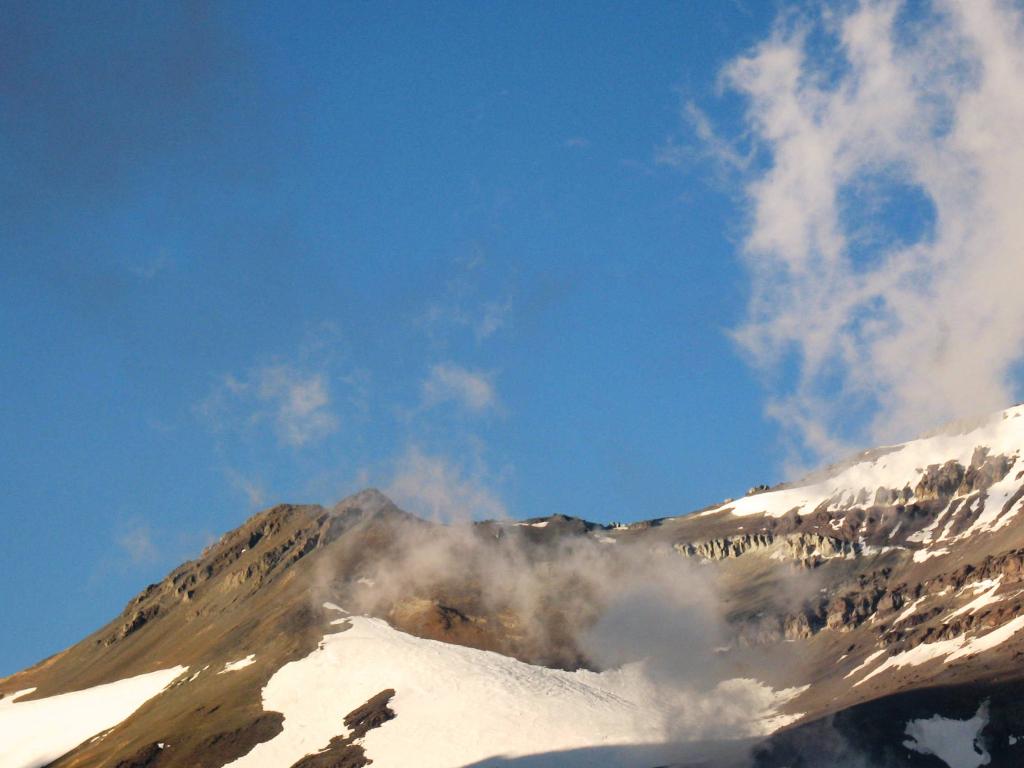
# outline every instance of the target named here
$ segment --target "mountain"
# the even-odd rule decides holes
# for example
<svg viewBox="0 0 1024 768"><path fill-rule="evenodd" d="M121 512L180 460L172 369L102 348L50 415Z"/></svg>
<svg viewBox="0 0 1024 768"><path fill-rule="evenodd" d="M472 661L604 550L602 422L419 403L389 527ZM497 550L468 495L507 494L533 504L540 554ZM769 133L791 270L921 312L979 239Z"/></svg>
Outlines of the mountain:
<svg viewBox="0 0 1024 768"><path fill-rule="evenodd" d="M566 516L439 525L405 513L377 490L362 491L333 507L280 505L261 512L130 601L121 615L76 645L0 682L0 767L297 768L420 766L760 766L1024 766L1024 505L1024 405L973 424L958 424L910 443L873 449L793 484L752 487L747 495L680 516L661 510L646 522L605 526Z"/></svg>

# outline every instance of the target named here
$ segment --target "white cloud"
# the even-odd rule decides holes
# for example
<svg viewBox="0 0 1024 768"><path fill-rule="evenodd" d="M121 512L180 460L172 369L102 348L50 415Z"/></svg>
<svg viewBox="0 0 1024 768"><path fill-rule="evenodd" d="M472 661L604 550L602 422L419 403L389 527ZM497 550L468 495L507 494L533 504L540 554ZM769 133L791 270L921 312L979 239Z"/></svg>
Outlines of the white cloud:
<svg viewBox="0 0 1024 768"><path fill-rule="evenodd" d="M496 403L496 393L490 375L477 371L472 371L451 363L433 365L427 378L422 382L422 393L424 406L428 407L445 402L454 402L472 412L479 413L494 407Z"/></svg>
<svg viewBox="0 0 1024 768"><path fill-rule="evenodd" d="M411 447L397 463L394 475L384 491L401 507L431 520L450 522L477 519L496 519L506 517L505 506L489 488L482 470L469 470L441 456L426 454L417 447Z"/></svg>
<svg viewBox="0 0 1024 768"><path fill-rule="evenodd" d="M307 371L285 363L257 368L242 378L226 375L197 410L218 431L270 423L281 444L299 448L320 441L338 430L339 420L331 407L331 398L326 376L322 373Z"/></svg>
<svg viewBox="0 0 1024 768"><path fill-rule="evenodd" d="M338 418L329 410L330 398L325 375L304 373L282 365L261 369L256 375L256 394L259 400L271 406L277 433L282 441L296 447L320 440L335 431L338 426Z"/></svg>
<svg viewBox="0 0 1024 768"><path fill-rule="evenodd" d="M862 2L850 11L780 24L771 38L726 68L725 82L747 97L747 127L756 147L770 162L747 180L750 226L743 253L753 281L748 322L736 335L757 366L780 375L769 412L794 431L806 447L821 455L845 450L847 439L885 441L907 437L946 420L1007 405L1014 398L1013 370L1024 352L1024 302L1019 299L1024 266L1024 141L1024 37L1018 8L993 0L937 3L923 13L911 14L898 2ZM843 421L856 409L874 415L869 430L858 435Z"/></svg>

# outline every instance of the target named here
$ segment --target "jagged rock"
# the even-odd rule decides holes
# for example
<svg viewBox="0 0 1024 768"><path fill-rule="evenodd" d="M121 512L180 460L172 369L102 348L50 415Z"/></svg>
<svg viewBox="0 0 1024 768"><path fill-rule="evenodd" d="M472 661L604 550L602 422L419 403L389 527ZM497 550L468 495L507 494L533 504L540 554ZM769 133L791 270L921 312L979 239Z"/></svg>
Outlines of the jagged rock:
<svg viewBox="0 0 1024 768"><path fill-rule="evenodd" d="M791 641L810 638L814 633L814 628L808 616L802 612L793 616L789 616L784 620L783 635L786 640Z"/></svg>
<svg viewBox="0 0 1024 768"><path fill-rule="evenodd" d="M897 496L897 492L893 489L879 487L876 491L873 502L875 506L887 506L895 503Z"/></svg>
<svg viewBox="0 0 1024 768"><path fill-rule="evenodd" d="M673 547L683 556L715 561L739 557L749 552L760 552L783 559L795 561L806 567L813 567L828 558L850 556L855 556L861 552L862 547L859 543L815 533L774 534L770 532L758 532L736 536L716 538L698 542L678 542Z"/></svg>
<svg viewBox="0 0 1024 768"><path fill-rule="evenodd" d="M986 490L994 484L1005 478L1015 463L1015 457L1008 457L1004 455L990 456L988 447L976 447L970 465L965 471L963 480L956 491L956 495L967 495L976 491Z"/></svg>
<svg viewBox="0 0 1024 768"><path fill-rule="evenodd" d="M900 610L906 602L901 591L886 591L878 601L877 610L881 612L891 612Z"/></svg>
<svg viewBox="0 0 1024 768"><path fill-rule="evenodd" d="M942 465L929 465L913 492L917 499L922 500L945 498L954 496L963 480L965 473L965 469L960 463L951 460Z"/></svg>

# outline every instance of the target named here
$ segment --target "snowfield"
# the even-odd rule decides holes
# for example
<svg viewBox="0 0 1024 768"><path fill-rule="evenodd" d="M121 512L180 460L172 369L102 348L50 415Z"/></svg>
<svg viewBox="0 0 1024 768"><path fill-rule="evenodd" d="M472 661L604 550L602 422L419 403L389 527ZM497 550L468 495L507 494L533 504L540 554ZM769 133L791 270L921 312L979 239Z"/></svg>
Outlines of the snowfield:
<svg viewBox="0 0 1024 768"><path fill-rule="evenodd" d="M332 737L345 734L344 716L386 688L397 691L390 704L397 717L368 733L362 743L375 768L455 768L498 756L511 757L582 748L664 744L702 738L737 738L766 734L800 716L776 714L777 707L799 690L776 691L754 680L731 680L704 694L660 690L637 664L601 673L585 671L569 672L531 665L494 653L422 639L397 631L381 620L354 616L334 623L350 622L349 629L325 637L317 651L278 670L263 690L264 710L284 713L283 732L229 765L235 768L278 768L325 748ZM622 753L588 760L588 765L624 766Z"/></svg>
<svg viewBox="0 0 1024 768"><path fill-rule="evenodd" d="M41 768L73 749L87 739L117 725L186 671L187 667L179 666L77 691L32 701L20 702L16 699L36 689L29 689L0 700L0 765L4 768Z"/></svg>
<svg viewBox="0 0 1024 768"><path fill-rule="evenodd" d="M845 466L826 478L799 486L761 493L730 501L699 515L709 515L724 511L740 516L764 513L773 517L781 517L791 510L805 513L815 509L825 501L836 500L831 507L854 506L862 492L871 500L879 487L898 489L916 486L928 465L955 460L968 467L976 447L988 446L991 455L1019 456L1024 444L1024 404L997 414L986 422L956 433L952 431L923 438L874 452L872 457ZM978 531L997 530L1010 522L1013 512L996 519L1021 482L1016 477L1019 467L989 489L984 512L970 529L954 537L947 536L938 527L944 518L941 514L925 535L924 544L963 539ZM1018 513L1024 504L1024 499L1014 507Z"/></svg>

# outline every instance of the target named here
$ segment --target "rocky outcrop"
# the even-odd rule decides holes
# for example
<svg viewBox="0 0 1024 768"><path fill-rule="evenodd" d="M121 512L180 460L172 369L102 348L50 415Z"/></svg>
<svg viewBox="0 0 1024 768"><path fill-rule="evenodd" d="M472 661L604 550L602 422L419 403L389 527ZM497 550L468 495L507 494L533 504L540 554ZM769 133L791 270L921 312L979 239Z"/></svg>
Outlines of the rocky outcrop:
<svg viewBox="0 0 1024 768"><path fill-rule="evenodd" d="M222 536L220 540L206 548L198 559L179 566L161 582L149 586L129 602L123 611L118 627L99 641L108 646L117 643L146 626L158 615L165 615L181 605L194 602L201 593L220 595L222 603L226 605L247 594L252 594L318 548L324 547L358 524L399 519L407 521L416 519L399 509L379 491L368 489L345 500L330 511L315 505L278 505L256 515L240 527ZM207 602L199 611L208 611L216 608Z"/></svg>
<svg viewBox="0 0 1024 768"><path fill-rule="evenodd" d="M935 464L928 466L914 490L914 495L918 500L945 499L968 495L975 492L987 490L992 485L1005 477L1013 466L1015 458L1003 455L991 456L988 448L978 447L974 452L969 466L965 467L957 461L948 461L941 465Z"/></svg>
<svg viewBox="0 0 1024 768"><path fill-rule="evenodd" d="M348 730L348 735L335 737L331 739L326 749L303 758L292 766L292 768L362 768L374 762L366 757L364 749L357 741L361 739L371 730L396 717L395 712L388 706L395 693L394 689L387 689L377 694L344 718L344 724Z"/></svg>
<svg viewBox="0 0 1024 768"><path fill-rule="evenodd" d="M785 615L765 612L734 623L737 644L745 647L770 645L784 641L790 642L810 638L821 629L821 621L812 611Z"/></svg>
<svg viewBox="0 0 1024 768"><path fill-rule="evenodd" d="M774 534L770 532L758 532L734 536L715 538L698 542L679 542L674 545L675 550L684 556L714 561L740 557L748 553L755 552L782 560L794 561L807 567L813 567L830 558L858 556L864 547L859 543L817 533Z"/></svg>

